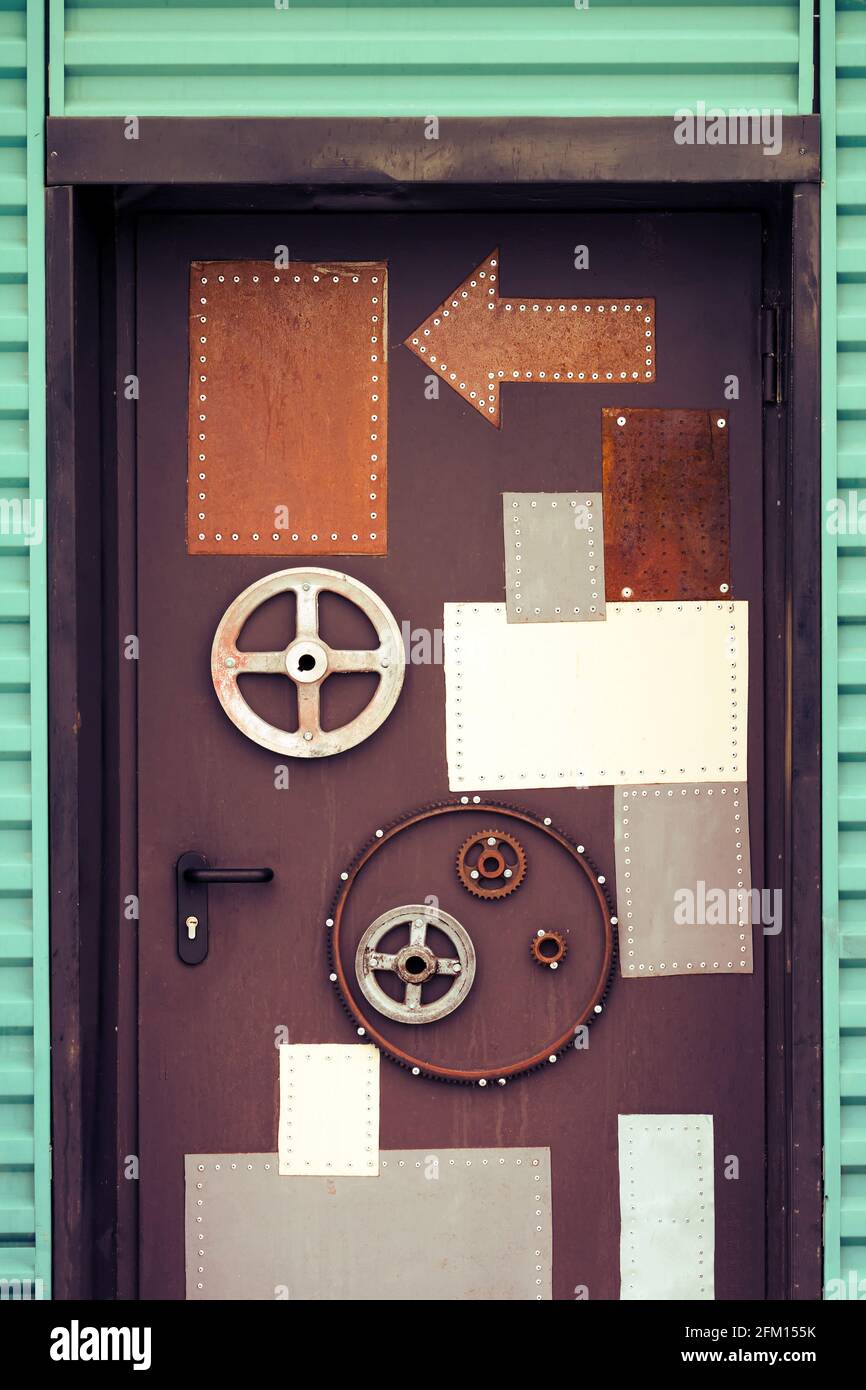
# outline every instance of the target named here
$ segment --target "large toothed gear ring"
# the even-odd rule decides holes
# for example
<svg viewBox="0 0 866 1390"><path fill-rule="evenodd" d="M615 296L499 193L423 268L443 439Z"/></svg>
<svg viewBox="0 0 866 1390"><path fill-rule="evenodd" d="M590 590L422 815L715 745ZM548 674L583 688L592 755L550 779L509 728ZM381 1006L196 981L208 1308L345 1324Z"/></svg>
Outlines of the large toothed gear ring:
<svg viewBox="0 0 866 1390"><path fill-rule="evenodd" d="M478 799L433 803L401 817L378 830L342 872L327 926L329 930L330 980L352 1024L355 1035L377 1046L385 1055L412 1074L447 1083L490 1088L506 1086L511 1079L546 1068L575 1047L576 1034L601 1018L615 969L617 920L604 875L599 873L583 849L549 821L512 805ZM359 877L395 841L418 825L445 817L452 818L481 813L489 824L501 819L539 833L566 853L577 871L589 882L595 904L596 929L602 933L602 956L599 969L587 996L567 1024L528 1055L482 1066L458 1066L417 1055L429 1035L426 1029L416 1030L407 1046L382 1031L382 1020L364 1006L372 1002L364 992L357 998L357 982L350 983L351 966L343 953L344 917ZM408 921L409 908L400 908L402 922ZM358 959L357 948L351 953L356 967ZM429 906L417 912L429 915Z"/></svg>
<svg viewBox="0 0 866 1390"><path fill-rule="evenodd" d="M484 900L497 900L514 892L525 878L527 863L525 851L519 841L512 835L497 829L491 829L472 835L460 846L456 862L458 875L463 886L475 896Z"/></svg>
<svg viewBox="0 0 866 1390"><path fill-rule="evenodd" d="M324 568L296 568L273 573L253 583L234 600L221 619L212 645L211 666L213 683L224 712L247 737L269 750L293 757L314 758L334 755L361 743L383 723L396 704L404 679L405 653L400 629L389 609L369 587L347 575ZM319 634L318 598L325 591L349 600L365 614L377 633L379 646L373 649L341 650L331 648ZM283 592L296 594L296 635L279 651L246 651L236 646L243 626L260 605ZM377 688L367 706L350 722L336 729L323 730L320 719L320 688L325 679L333 674L372 673L379 677ZM287 676L296 685L299 727L293 732L270 724L250 707L240 690L238 677L259 674Z"/></svg>

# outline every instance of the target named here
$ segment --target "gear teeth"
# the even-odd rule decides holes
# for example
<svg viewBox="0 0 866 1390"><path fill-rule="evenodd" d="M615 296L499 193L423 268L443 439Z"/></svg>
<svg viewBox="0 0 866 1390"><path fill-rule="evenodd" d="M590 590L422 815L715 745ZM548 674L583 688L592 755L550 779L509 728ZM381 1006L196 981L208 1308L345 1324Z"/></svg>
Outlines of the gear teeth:
<svg viewBox="0 0 866 1390"><path fill-rule="evenodd" d="M568 945L566 939L558 931L545 931L540 936L537 932L531 940L529 950L534 960L540 965L549 969L562 963L568 954ZM548 955L541 950L541 946L548 941L554 941L556 948L555 953Z"/></svg>
<svg viewBox="0 0 866 1390"><path fill-rule="evenodd" d="M457 873L461 883L473 896L483 901L497 901L510 895L521 885L525 877L527 866L526 855L522 845L512 834L493 828L471 834L463 843L458 851L456 862ZM516 864L513 868L512 878L499 887L484 889L477 881L472 879L466 856L475 845L492 836L509 845L516 855ZM481 852L479 860L484 856Z"/></svg>
<svg viewBox="0 0 866 1390"><path fill-rule="evenodd" d="M372 834L348 864L348 876L350 883L359 865L372 847L409 822L424 818L432 813L449 810L494 810L528 819L528 823L543 831L552 830L566 841L588 867L597 884L599 873L595 863L568 833L518 806L491 798L478 805L471 802L443 800L429 802L407 815L394 818L380 827L384 835ZM605 982L596 999L595 1007L605 1006L615 976L618 959L618 926L611 922L612 946L610 965ZM496 1084L479 1087L474 1079L444 1076L420 1066L419 1076L444 1084L463 1086L496 1093L501 1090ZM507 1074L507 1086L536 1072L548 1070L549 1062L542 1061ZM342 1007L356 1030L363 1025L339 986L339 979L332 983ZM372 1043L392 1062L414 1075L414 1066L387 1047L377 1043ZM332 898L329 916L334 920L339 902L349 885L343 882ZM336 963L333 947L334 926L328 929L327 957L332 974ZM616 913L613 900L606 883L598 885L608 907L608 920ZM550 1054L560 1058L573 1049L573 1043L567 1042ZM582 1026L590 1027L603 1016L592 1011ZM487 1076L491 1084L502 1073L493 1068Z"/></svg>

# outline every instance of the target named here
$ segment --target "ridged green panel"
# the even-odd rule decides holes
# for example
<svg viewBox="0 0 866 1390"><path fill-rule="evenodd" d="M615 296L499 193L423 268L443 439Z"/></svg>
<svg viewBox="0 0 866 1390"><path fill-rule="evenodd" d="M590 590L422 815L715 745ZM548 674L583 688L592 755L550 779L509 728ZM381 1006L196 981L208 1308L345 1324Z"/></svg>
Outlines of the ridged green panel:
<svg viewBox="0 0 866 1390"><path fill-rule="evenodd" d="M526 0L522 3L432 3L428 0L397 4L334 4L308 0L160 1L52 0L50 111L68 115L659 115L705 100L709 105L769 107L787 113L811 109L811 82L806 90L799 77L811 68L811 27L798 0L753 4L748 0L697 0L660 4L645 0L593 0L582 10L571 0Z"/></svg>
<svg viewBox="0 0 866 1390"><path fill-rule="evenodd" d="M50 1295L50 1062L48 1016L48 936L45 563L44 524L44 239L43 214L44 19L42 5L29 0L0 0L0 1281L29 1281L31 1294Z"/></svg>
<svg viewBox="0 0 866 1390"><path fill-rule="evenodd" d="M825 1271L829 1297L850 1297L866 1279L866 5L844 2L824 5L821 23L821 90L824 191L822 219L822 272L823 484L825 507L823 579L824 919L825 1159ZM836 498L844 503L844 530L837 531Z"/></svg>

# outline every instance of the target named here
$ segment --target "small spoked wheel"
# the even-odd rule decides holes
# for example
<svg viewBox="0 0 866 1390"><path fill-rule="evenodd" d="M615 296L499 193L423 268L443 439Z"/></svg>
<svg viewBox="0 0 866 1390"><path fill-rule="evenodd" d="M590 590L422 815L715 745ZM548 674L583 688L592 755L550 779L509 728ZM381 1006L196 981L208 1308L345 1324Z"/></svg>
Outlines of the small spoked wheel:
<svg viewBox="0 0 866 1390"><path fill-rule="evenodd" d="M405 905L390 910L378 917L364 932L358 944L355 962L358 983L365 997L383 1015L403 1023L420 1024L433 1022L453 1012L465 999L473 983L476 966L475 950L467 932L457 920L442 909L416 905ZM452 986L438 999L425 1003L422 996L425 983L438 975L452 978ZM427 930L434 926L449 939L454 951L453 956L439 956L427 945ZM395 951L383 952L378 949L379 943L392 929L406 925L409 940ZM403 1000L396 1000L382 988L376 977L378 972L393 972L403 984Z"/></svg>

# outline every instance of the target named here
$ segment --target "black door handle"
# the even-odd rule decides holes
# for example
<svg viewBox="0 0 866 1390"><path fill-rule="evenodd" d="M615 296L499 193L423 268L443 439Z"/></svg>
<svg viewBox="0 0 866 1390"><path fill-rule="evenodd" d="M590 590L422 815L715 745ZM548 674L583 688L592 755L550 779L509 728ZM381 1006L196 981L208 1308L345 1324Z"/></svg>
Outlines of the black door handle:
<svg viewBox="0 0 866 1390"><path fill-rule="evenodd" d="M213 868L203 854L190 850L179 857L176 867L177 908L177 948L180 959L190 965L200 964L207 956L209 943L208 920L208 897L209 885L232 883L254 884L271 882L275 876L272 868Z"/></svg>
<svg viewBox="0 0 866 1390"><path fill-rule="evenodd" d="M184 873L185 882L200 884L238 883L263 883L272 881L274 877L273 869L265 868L234 869L230 868L185 868Z"/></svg>

